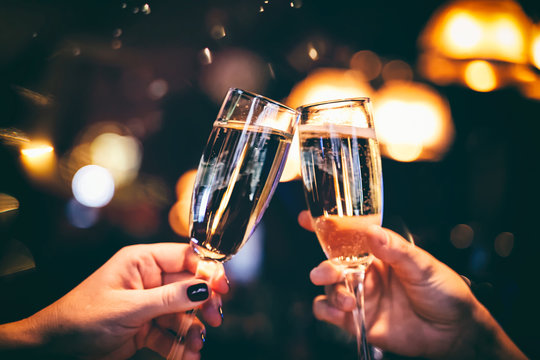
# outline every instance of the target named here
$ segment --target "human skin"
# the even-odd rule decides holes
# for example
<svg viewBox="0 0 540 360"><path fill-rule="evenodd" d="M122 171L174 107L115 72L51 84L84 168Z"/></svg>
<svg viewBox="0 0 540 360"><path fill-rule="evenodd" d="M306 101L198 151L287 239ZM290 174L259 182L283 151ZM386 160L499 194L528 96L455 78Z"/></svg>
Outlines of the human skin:
<svg viewBox="0 0 540 360"><path fill-rule="evenodd" d="M202 316L210 326L218 326L222 323L221 306L221 295L229 291L229 286L221 264L215 264L211 273L198 271L200 260L188 244L164 243L160 244L135 245L126 247L118 252L101 267L71 291L54 303L28 318L0 326L0 350L35 349L48 353L56 353L86 359L126 359L145 346L166 357L175 343L175 337L171 332L177 330L187 311L199 307ZM194 318L182 347L183 360L196 360L200 358L200 351L203 345L205 328L199 319ZM193 289L198 289L199 301L193 301L189 296L193 297Z"/></svg>
<svg viewBox="0 0 540 360"><path fill-rule="evenodd" d="M468 285L461 276L426 252L390 230L375 225L371 225L362 230L375 257L367 272L365 283L366 335L370 343L384 350L400 355L438 359L527 359L484 306L476 299ZM315 285L325 286L325 294L314 298L313 311L316 318L334 324L354 334L355 328L351 312L355 306L354 296L343 285L343 270L327 260L311 271L310 278ZM311 216L305 211L299 214L298 220L301 226L310 231L314 229Z"/></svg>

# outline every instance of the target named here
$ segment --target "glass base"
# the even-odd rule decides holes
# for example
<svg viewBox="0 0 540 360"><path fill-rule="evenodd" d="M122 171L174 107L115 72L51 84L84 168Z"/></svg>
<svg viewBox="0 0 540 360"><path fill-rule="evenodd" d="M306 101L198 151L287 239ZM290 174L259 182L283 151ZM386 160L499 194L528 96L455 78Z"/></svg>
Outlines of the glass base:
<svg viewBox="0 0 540 360"><path fill-rule="evenodd" d="M218 261L222 262L228 260L228 257L226 255L218 253L214 251L209 250L204 247L197 244L192 241L191 240L191 245L193 249L202 259L207 260L211 260Z"/></svg>

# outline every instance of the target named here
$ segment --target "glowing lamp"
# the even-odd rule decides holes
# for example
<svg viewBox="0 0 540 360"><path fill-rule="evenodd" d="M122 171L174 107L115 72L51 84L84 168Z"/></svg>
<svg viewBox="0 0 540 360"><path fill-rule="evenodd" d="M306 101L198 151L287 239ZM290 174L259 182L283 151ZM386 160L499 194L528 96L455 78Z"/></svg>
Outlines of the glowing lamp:
<svg viewBox="0 0 540 360"><path fill-rule="evenodd" d="M511 0L463 0L452 2L437 11L428 23L420 39L420 43L424 49L434 51L446 57L454 59L483 59L517 63L527 63L527 50L528 36L531 22L517 3Z"/></svg>
<svg viewBox="0 0 540 360"><path fill-rule="evenodd" d="M303 105L322 101L349 98L371 96L374 92L370 85L366 81L362 72L357 70L349 70L330 68L320 68L309 74L305 79L294 86L291 92L285 101L288 106L295 108ZM296 134L293 139L286 164L280 182L289 181L299 179L301 175L300 168L299 139Z"/></svg>
<svg viewBox="0 0 540 360"><path fill-rule="evenodd" d="M441 86L451 83L460 83L476 91L485 92L492 91L503 86L520 84L531 81L527 71L530 66L530 61L534 62L534 40L531 45L532 31L532 22L523 11L519 4L512 0L459 0L450 3L437 10L427 24L419 39L422 52L419 63L422 75Z"/></svg>
<svg viewBox="0 0 540 360"><path fill-rule="evenodd" d="M531 46L531 61L534 66L538 69L540 70L540 24L537 24L534 29L532 37Z"/></svg>
<svg viewBox="0 0 540 360"><path fill-rule="evenodd" d="M46 179L51 177L56 168L56 159L53 146L51 146L49 142L43 141L30 141L22 146L20 150L22 164L30 177L38 179Z"/></svg>
<svg viewBox="0 0 540 360"><path fill-rule="evenodd" d="M449 105L446 100L433 89L426 85L412 82L394 81L387 84L376 93L374 104L374 117L377 136L380 142L383 155L398 161L407 162L419 160L434 161L441 159L448 149L454 137L454 128L451 118Z"/></svg>

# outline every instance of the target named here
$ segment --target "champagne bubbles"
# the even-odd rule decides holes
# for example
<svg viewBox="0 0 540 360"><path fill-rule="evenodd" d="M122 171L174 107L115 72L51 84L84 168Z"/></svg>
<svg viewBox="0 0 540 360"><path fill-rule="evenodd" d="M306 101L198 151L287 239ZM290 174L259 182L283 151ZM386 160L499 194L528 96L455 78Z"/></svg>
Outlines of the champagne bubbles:
<svg viewBox="0 0 540 360"><path fill-rule="evenodd" d="M84 206L98 208L107 205L111 200L114 194L114 189L115 189L113 176L111 174L107 169L96 165L87 165L78 170L75 174L72 181L72 191L76 200Z"/></svg>

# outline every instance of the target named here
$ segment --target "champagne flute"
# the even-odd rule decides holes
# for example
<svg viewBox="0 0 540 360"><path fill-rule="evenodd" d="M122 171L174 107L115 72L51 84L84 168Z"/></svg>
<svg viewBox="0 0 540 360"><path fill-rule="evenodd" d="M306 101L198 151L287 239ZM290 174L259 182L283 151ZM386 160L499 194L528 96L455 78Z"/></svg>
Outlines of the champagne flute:
<svg viewBox="0 0 540 360"><path fill-rule="evenodd" d="M365 333L364 284L365 273L372 260L363 231L370 224L381 225L383 204L381 160L373 123L370 98L356 98L331 101L302 106L298 110L300 114L299 133L303 182L307 202L319 242L329 260L343 269L347 287L356 297L356 307L353 312L356 329L356 335L359 359L371 359L370 350Z"/></svg>
<svg viewBox="0 0 540 360"><path fill-rule="evenodd" d="M192 197L190 219L190 244L204 262L225 262L238 252L255 230L269 203L281 176L298 119L296 111L268 98L233 87L227 93L199 163ZM179 338L184 337L194 315L182 322L178 334ZM178 359L179 341L176 341L167 359Z"/></svg>

